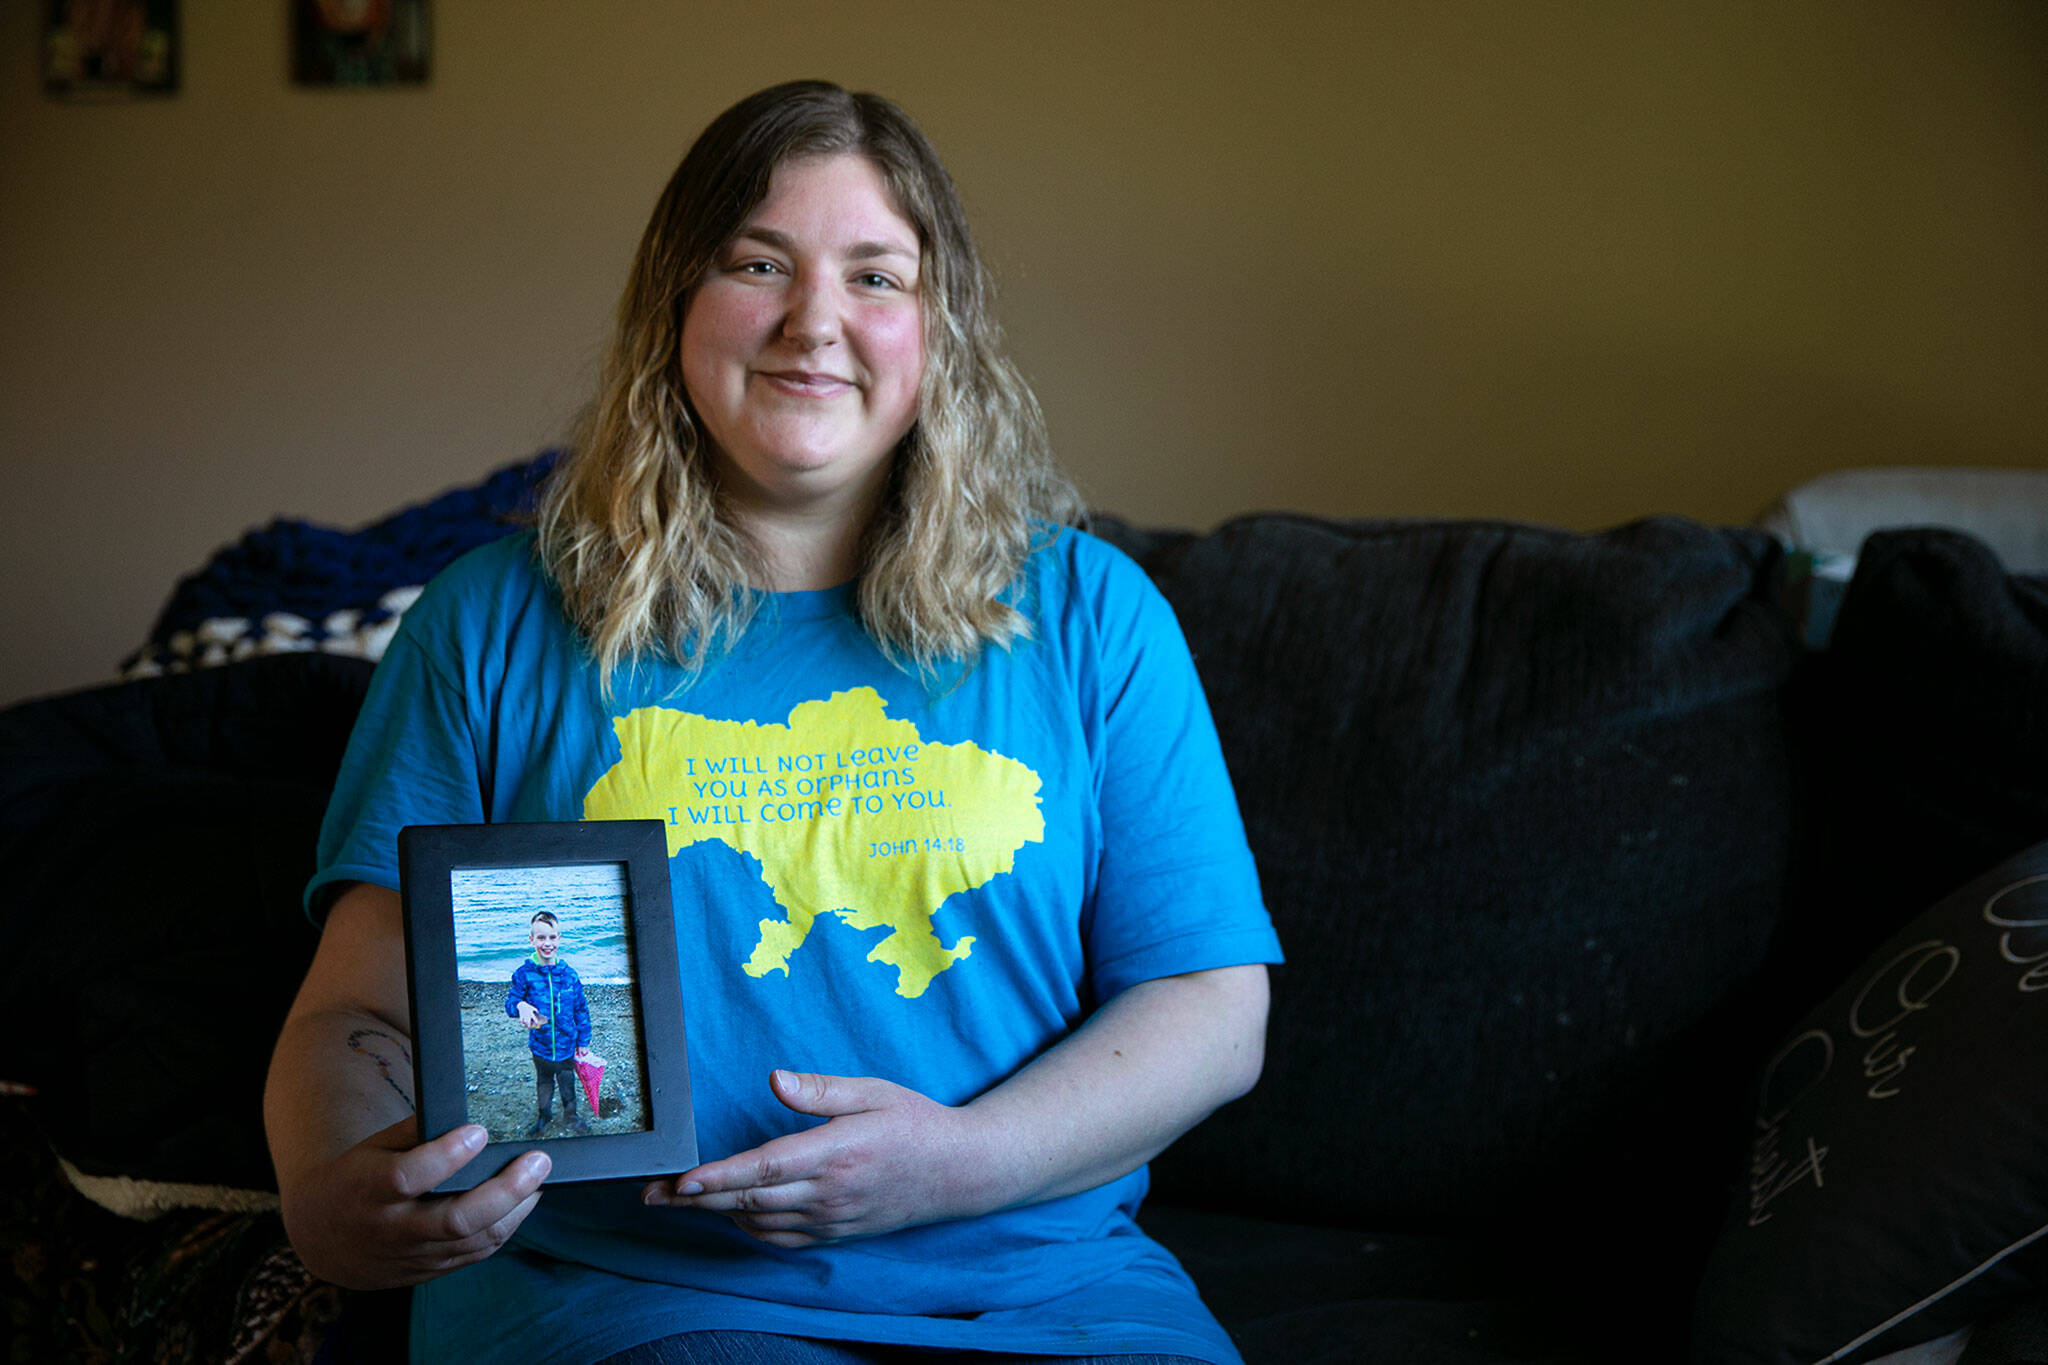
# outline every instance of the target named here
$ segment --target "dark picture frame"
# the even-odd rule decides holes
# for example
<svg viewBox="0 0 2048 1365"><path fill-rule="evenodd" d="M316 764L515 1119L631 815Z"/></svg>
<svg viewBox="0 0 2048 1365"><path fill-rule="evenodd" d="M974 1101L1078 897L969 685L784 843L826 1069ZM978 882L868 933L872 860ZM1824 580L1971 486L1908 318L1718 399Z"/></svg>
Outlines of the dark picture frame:
<svg viewBox="0 0 2048 1365"><path fill-rule="evenodd" d="M43 8L42 61L44 89L50 97L75 101L98 101L170 96L179 89L180 36L178 0L101 0L88 6L61 0L47 0Z"/></svg>
<svg viewBox="0 0 2048 1365"><path fill-rule="evenodd" d="M365 89L424 85L431 73L432 30L428 0L376 0L372 3L345 4L330 0L289 0L291 23L291 77L298 86Z"/></svg>
<svg viewBox="0 0 2048 1365"><path fill-rule="evenodd" d="M418 1123L423 1143L472 1121L483 1122L492 1136L478 1156L436 1190L449 1193L474 1187L526 1150L545 1150L553 1164L547 1183L675 1174L698 1164L664 825L659 820L407 826L398 839ZM612 1015L614 1047L622 1037L636 1047L631 1100L609 1123L592 1120L590 1132L525 1137L489 1120L497 1110L532 1111L542 1066L490 1065L472 1045L486 1035L505 1056L527 1059L519 1022L509 1012L507 948L519 960L532 911L557 909L565 887L599 887L561 915L561 960L574 964L582 928L600 919L617 927L606 935L605 961L624 965L624 983L607 985L593 1016ZM481 971L476 925L495 917L499 971ZM574 1104L571 1082L562 1083L565 1104Z"/></svg>

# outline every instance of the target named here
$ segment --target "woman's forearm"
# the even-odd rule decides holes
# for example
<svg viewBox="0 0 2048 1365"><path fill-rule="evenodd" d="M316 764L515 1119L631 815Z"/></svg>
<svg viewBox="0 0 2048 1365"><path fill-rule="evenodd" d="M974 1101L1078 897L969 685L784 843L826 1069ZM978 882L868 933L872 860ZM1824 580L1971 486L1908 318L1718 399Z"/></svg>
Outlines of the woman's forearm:
<svg viewBox="0 0 2048 1365"><path fill-rule="evenodd" d="M1120 1177L1149 1160L1219 1106L1248 1092L1261 1071L1268 1000L1267 968L1254 964L1144 981L1113 997L1079 1028L1009 1079L964 1107L962 1114L980 1133L991 1179L990 1208L1036 1202L1078 1192Z"/></svg>
<svg viewBox="0 0 2048 1365"><path fill-rule="evenodd" d="M294 1014L285 1027L274 1052L264 1097L265 1127L282 1191L287 1192L298 1174L332 1158L364 1138L414 1113L411 1042L397 1025L367 1012L333 1009Z"/></svg>
<svg viewBox="0 0 2048 1365"><path fill-rule="evenodd" d="M405 990L401 910L396 892L360 883L348 889L334 904L316 956L288 1015L272 1057L264 1098L265 1126L282 1191L299 1172L326 1160L414 1111L410 1032Z"/></svg>

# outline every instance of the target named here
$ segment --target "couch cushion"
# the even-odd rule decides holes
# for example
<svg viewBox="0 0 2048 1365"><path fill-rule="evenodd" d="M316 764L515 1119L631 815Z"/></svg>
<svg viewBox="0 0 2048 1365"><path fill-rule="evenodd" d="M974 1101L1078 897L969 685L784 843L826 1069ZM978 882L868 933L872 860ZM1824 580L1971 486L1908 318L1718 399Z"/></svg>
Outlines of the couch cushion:
<svg viewBox="0 0 2048 1365"><path fill-rule="evenodd" d="M269 1052L317 940L299 907L328 793L371 667L361 660L301 653L81 692L16 706L0 714L0 871L9 892L0 902L0 930L16 959L36 969L16 974L16 1017L36 1025L8 1029L0 1046L0 1077L36 1086L38 1114L60 1153L89 1175L123 1175L184 1184L274 1189L259 1111Z"/></svg>
<svg viewBox="0 0 2048 1365"><path fill-rule="evenodd" d="M1250 1365L1351 1365L1364 1360L1414 1365L1587 1365L1587 1342L1607 1336L1608 1317L1583 1317L1571 1309L1517 1246L1472 1239L1369 1233L1361 1229L1303 1225L1155 1203L1147 1203L1139 1220L1184 1266ZM1666 1357L1637 1335L1619 1357L1633 1364Z"/></svg>
<svg viewBox="0 0 2048 1365"><path fill-rule="evenodd" d="M1658 519L1595 535L1490 523L1338 523L1274 514L1235 521L1206 536L1150 535L1104 524L1152 573L1181 616L1214 709L1288 965L1277 973L1265 1077L1250 1098L1222 1111L1154 1163L1157 1188L1184 1203L1393 1229L1517 1224L1580 1237L1631 1258L1616 1229L1637 1217L1657 1223L1660 1242L1689 1227L1703 1250L1719 1211L1717 1170L1760 1035L1745 1007L1783 906L1790 853L1790 768L1780 695L1799 653L1793 624L1769 592L1777 551L1767 536Z"/></svg>

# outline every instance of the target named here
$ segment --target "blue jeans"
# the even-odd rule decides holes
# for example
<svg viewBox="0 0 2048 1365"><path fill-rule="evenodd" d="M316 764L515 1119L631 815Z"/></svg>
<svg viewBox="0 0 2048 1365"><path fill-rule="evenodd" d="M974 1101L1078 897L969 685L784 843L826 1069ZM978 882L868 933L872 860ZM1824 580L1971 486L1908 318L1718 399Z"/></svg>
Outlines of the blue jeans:
<svg viewBox="0 0 2048 1365"><path fill-rule="evenodd" d="M927 1350L916 1348L830 1341L745 1331L706 1331L679 1334L649 1342L607 1358L599 1365L922 1365L956 1361L960 1365L1202 1365L1190 1357L1171 1355L1062 1356Z"/></svg>

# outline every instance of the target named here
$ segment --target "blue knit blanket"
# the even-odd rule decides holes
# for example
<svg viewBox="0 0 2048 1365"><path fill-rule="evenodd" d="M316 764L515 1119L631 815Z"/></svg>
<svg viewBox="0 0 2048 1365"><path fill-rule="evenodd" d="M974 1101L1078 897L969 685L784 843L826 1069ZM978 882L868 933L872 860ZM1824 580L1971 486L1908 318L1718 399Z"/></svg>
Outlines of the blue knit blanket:
<svg viewBox="0 0 2048 1365"><path fill-rule="evenodd" d="M500 469L477 485L454 489L352 532L295 519L278 519L216 552L201 569L179 581L144 646L121 663L123 678L145 677L231 662L256 655L317 650L374 659L380 657L403 612L433 575L464 552L507 534L531 516L539 484L560 453L552 450Z"/></svg>

